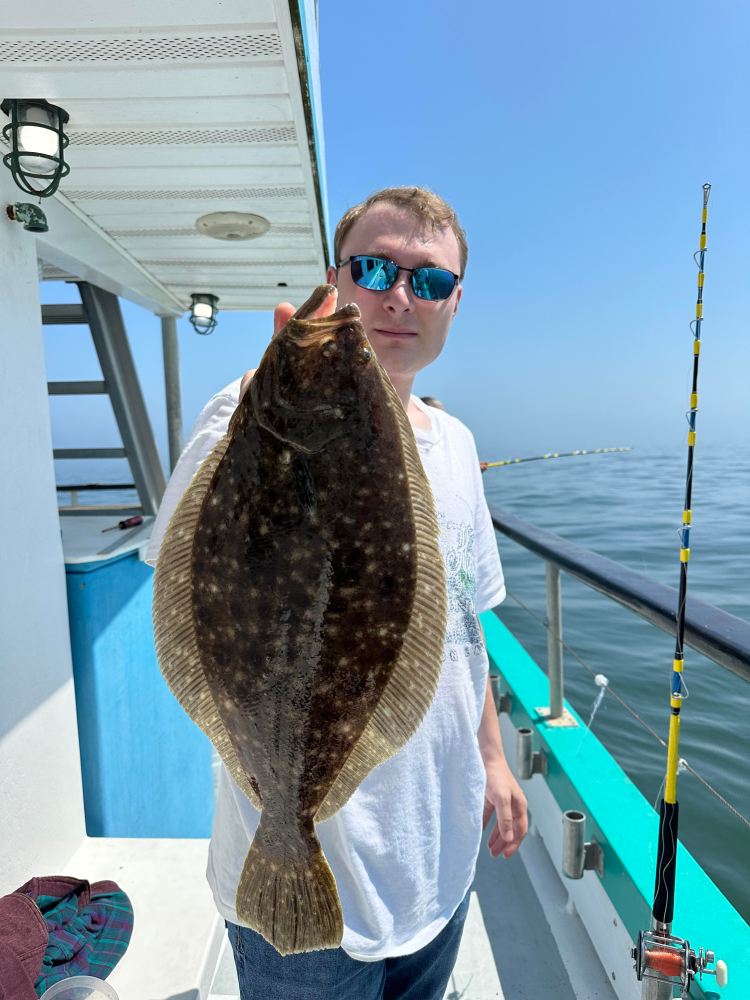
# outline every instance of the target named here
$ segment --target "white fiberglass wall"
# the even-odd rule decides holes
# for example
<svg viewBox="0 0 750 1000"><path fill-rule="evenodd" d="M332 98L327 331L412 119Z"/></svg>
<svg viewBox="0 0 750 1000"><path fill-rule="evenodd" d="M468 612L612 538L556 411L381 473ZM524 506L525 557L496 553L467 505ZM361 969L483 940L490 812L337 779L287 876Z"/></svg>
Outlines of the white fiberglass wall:
<svg viewBox="0 0 750 1000"><path fill-rule="evenodd" d="M39 298L35 236L7 218L5 205L28 199L14 185L7 169L0 165L0 483L0 786L0 896L11 891L32 876L59 873L85 835L75 705L70 650L64 566L56 499Z"/></svg>

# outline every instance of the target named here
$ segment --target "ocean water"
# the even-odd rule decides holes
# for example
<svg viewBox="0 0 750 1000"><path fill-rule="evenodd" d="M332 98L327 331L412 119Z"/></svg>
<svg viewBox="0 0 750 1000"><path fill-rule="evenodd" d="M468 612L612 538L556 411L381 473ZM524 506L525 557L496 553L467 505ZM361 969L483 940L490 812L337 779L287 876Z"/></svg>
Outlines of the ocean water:
<svg viewBox="0 0 750 1000"><path fill-rule="evenodd" d="M630 453L549 460L489 470L483 475L487 500L532 523L676 588L679 582L678 537L684 498L685 454L635 451ZM674 639L571 577L562 574L563 639L594 673L604 673L615 691L650 728L666 740ZM742 618L750 619L750 450L712 450L696 453L693 489L689 593ZM750 685L686 646L685 679L690 695L682 710L680 756L744 816L750 819ZM746 873L750 849L750 829L687 771L678 778L681 838L746 920L750 921L750 879ZM499 542L509 595L498 613L539 664L546 664L545 567L542 560L500 535ZM591 727L651 803L659 801L667 752L610 694L606 695ZM129 482L127 463L113 461L97 463L56 462L57 482ZM587 719L598 690L589 671L565 651L565 694L580 714ZM107 502L134 502L132 491L107 494ZM82 503L104 502L104 495L90 493L79 496ZM643 845L654 858L656 845Z"/></svg>
<svg viewBox="0 0 750 1000"><path fill-rule="evenodd" d="M684 498L686 455L635 451L625 454L556 459L488 470L484 475L487 502L672 587L679 587L679 536ZM561 577L564 640L594 672L607 675L612 689L665 741L667 736L674 638L564 573ZM695 451L688 587L689 594L750 620L750 451ZM690 695L682 708L679 755L745 817L750 820L750 685L687 646L684 677ZM679 775L680 838L746 919L750 922L750 830L689 771ZM546 601L544 561L503 536L498 537L509 595L498 614L540 665L546 665ZM591 727L650 802L659 800L666 764L666 750L611 694L606 695ZM589 671L567 650L564 655L566 697L587 720L598 690ZM643 845L654 858L656 845Z"/></svg>

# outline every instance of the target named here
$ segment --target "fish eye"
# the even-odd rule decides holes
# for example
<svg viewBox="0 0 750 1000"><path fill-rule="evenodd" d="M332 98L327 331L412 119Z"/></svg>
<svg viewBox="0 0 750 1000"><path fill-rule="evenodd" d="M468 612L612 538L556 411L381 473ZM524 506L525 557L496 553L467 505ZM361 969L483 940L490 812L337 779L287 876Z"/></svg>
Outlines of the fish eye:
<svg viewBox="0 0 750 1000"><path fill-rule="evenodd" d="M330 339L325 342L322 348L322 354L327 357L331 357L337 353L338 349L337 345L334 339Z"/></svg>
<svg viewBox="0 0 750 1000"><path fill-rule="evenodd" d="M372 353L370 349L366 347L360 349L359 355L359 359L362 363L366 363L370 361L372 357Z"/></svg>

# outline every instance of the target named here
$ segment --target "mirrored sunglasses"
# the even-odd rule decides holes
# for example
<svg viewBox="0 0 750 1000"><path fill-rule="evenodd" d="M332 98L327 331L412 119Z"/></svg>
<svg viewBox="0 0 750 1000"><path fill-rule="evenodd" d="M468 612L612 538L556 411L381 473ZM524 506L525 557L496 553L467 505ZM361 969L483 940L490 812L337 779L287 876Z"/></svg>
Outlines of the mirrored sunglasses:
<svg viewBox="0 0 750 1000"><path fill-rule="evenodd" d="M399 271L404 271L410 274L411 287L418 298L428 300L439 300L449 298L460 276L444 268L425 266L412 269L401 266L386 258L369 255L355 255L335 265L339 268L350 264L352 280L359 286L374 291L385 291L393 287L397 279Z"/></svg>

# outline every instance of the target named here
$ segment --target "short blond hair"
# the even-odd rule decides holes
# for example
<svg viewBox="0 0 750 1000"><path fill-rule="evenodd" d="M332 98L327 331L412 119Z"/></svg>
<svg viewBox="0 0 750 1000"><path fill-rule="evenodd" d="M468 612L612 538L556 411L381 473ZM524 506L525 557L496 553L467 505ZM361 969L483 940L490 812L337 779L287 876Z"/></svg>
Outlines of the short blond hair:
<svg viewBox="0 0 750 1000"><path fill-rule="evenodd" d="M375 192L362 202L347 210L338 222L334 236L334 264L338 265L341 258L341 250L344 240L354 224L361 217L375 204L388 203L408 210L426 226L434 230L450 228L456 237L460 254L460 278L464 277L468 256L468 247L465 233L459 222L455 210L444 200L428 189L415 186L385 188Z"/></svg>

